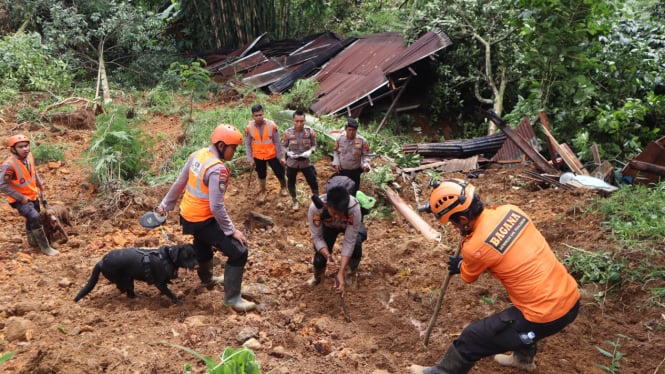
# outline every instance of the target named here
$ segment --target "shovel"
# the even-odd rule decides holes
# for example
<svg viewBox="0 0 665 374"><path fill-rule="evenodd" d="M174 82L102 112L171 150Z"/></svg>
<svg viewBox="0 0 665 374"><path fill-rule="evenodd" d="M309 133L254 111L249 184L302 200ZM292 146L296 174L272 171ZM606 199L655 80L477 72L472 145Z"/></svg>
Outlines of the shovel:
<svg viewBox="0 0 665 374"><path fill-rule="evenodd" d="M44 197L42 192L39 193L39 198L41 202L45 209L47 209L49 208L47 200Z"/></svg>

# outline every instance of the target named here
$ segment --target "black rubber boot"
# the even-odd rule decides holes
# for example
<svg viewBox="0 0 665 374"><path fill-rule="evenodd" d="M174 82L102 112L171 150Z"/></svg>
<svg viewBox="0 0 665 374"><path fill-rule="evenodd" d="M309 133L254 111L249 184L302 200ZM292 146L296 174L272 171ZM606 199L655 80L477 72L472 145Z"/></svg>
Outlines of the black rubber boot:
<svg viewBox="0 0 665 374"><path fill-rule="evenodd" d="M38 228L39 229L34 229L30 231L34 237L38 245L41 250L41 252L49 256L54 256L59 255L59 251L56 250L51 247L45 235L44 231L42 227Z"/></svg>
<svg viewBox="0 0 665 374"><path fill-rule="evenodd" d="M347 271L345 275L345 281L347 285L352 285L355 279L357 269L361 260L361 258L350 258Z"/></svg>
<svg viewBox="0 0 665 374"><path fill-rule="evenodd" d="M285 179L283 178L281 179L279 179L280 187L280 195L283 196L287 196L288 194L287 184Z"/></svg>
<svg viewBox="0 0 665 374"><path fill-rule="evenodd" d="M245 312L252 310L256 308L256 304L253 302L245 300L241 296L242 279L244 271L244 266L229 266L228 263L225 267L224 282L224 305L231 307L236 311Z"/></svg>
<svg viewBox="0 0 665 374"><path fill-rule="evenodd" d="M29 246L33 248L38 248L39 246L34 235L32 234L31 230L27 230L26 228L26 235Z"/></svg>
<svg viewBox="0 0 665 374"><path fill-rule="evenodd" d="M323 278L323 277L325 273L325 268L319 268L313 267L313 277L308 280L306 284L311 287L313 287L319 284Z"/></svg>
<svg viewBox="0 0 665 374"><path fill-rule="evenodd" d="M218 277L213 276L213 259L203 262L199 262L198 266L197 273L201 282L200 285L208 289L208 290L212 290L216 284L224 285L224 276Z"/></svg>
<svg viewBox="0 0 665 374"><path fill-rule="evenodd" d="M451 344L441 360L436 366L430 367L425 367L417 365L411 365L410 370L411 374L467 374L475 364L475 362L470 362L463 358L452 344Z"/></svg>

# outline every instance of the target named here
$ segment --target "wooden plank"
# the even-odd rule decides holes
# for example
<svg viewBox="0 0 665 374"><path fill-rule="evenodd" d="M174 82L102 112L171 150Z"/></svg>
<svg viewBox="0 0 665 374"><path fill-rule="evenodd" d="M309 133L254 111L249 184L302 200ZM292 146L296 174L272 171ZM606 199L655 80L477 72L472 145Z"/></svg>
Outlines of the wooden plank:
<svg viewBox="0 0 665 374"><path fill-rule="evenodd" d="M614 168L609 161L604 161L595 169L593 171L591 175L596 178L603 180L608 183L612 184L614 177Z"/></svg>
<svg viewBox="0 0 665 374"><path fill-rule="evenodd" d="M628 163L633 169L650 173L655 174L661 177L665 177L665 166L662 166L646 162L636 160L632 160Z"/></svg>
<svg viewBox="0 0 665 374"><path fill-rule="evenodd" d="M571 170L577 174L589 175L586 170L582 171L583 169L577 166L575 162L576 159L578 164L579 162L576 157L565 149L558 143L554 137L549 131L548 129L543 126L543 129L546 136L554 145L556 151L563 159L566 164Z"/></svg>
<svg viewBox="0 0 665 374"><path fill-rule="evenodd" d="M599 153L598 147L596 143L593 143L591 147L592 155L593 155L594 163L597 165L601 165L602 163Z"/></svg>
<svg viewBox="0 0 665 374"><path fill-rule="evenodd" d="M490 110L484 111L483 112L490 120L496 124L499 128L509 139L513 141L518 148L534 163L538 169L548 174L558 175L559 171L547 162L547 160L538 152L532 147L530 143L524 141L524 139L508 126L506 122L502 119L494 112Z"/></svg>
<svg viewBox="0 0 665 374"><path fill-rule="evenodd" d="M477 168L478 159L478 155L477 155L464 159L449 159L441 161L423 165L416 167L406 168L401 171L407 173L431 169L438 169L444 172L452 172L459 171L472 170Z"/></svg>
<svg viewBox="0 0 665 374"><path fill-rule="evenodd" d="M560 144L560 145L565 151L567 156L574 165L575 165L576 169L579 169L583 175L589 175L589 173L584 167L570 147L565 143Z"/></svg>
<svg viewBox="0 0 665 374"><path fill-rule="evenodd" d="M396 192L389 187L386 187L386 196L388 200L404 218L426 238L426 239L440 242L441 238L441 234L435 230L426 222L412 209L408 206ZM446 246L442 245L445 249L449 249Z"/></svg>
<svg viewBox="0 0 665 374"><path fill-rule="evenodd" d="M556 146L559 144L554 141L554 143L548 136L547 141L551 159L554 161L556 153ZM543 112L539 112L539 118L542 125L549 133L550 129L549 120L548 121L547 115Z"/></svg>

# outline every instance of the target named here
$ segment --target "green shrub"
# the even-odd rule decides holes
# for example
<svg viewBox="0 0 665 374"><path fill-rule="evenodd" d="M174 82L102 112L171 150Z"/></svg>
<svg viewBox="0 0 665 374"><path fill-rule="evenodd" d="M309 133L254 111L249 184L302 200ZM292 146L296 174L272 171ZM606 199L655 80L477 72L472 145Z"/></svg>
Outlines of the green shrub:
<svg viewBox="0 0 665 374"><path fill-rule="evenodd" d="M64 162L65 158L63 149L61 146L42 142L40 145L31 148L31 151L37 163L43 163L51 161L59 161Z"/></svg>
<svg viewBox="0 0 665 374"><path fill-rule="evenodd" d="M661 218L665 216L665 206L663 202L665 198L665 181L653 187L649 187L641 185L633 185L622 188L606 199L597 199L592 208L602 214L604 223L618 239L632 246L653 247L653 242L662 240L665 236L665 221Z"/></svg>
<svg viewBox="0 0 665 374"><path fill-rule="evenodd" d="M41 91L60 92L70 87L72 79L71 75L67 70L66 64L61 60L54 58L48 47L41 42L41 37L36 33L6 35L0 41L0 85L3 89L0 93L7 94L16 91ZM0 96L0 101L10 101L10 97Z"/></svg>
<svg viewBox="0 0 665 374"><path fill-rule="evenodd" d="M295 83L287 93L283 95L282 101L287 109L308 111L315 99L316 92L318 91L319 85L316 79L311 78L309 79L301 79L296 81Z"/></svg>
<svg viewBox="0 0 665 374"><path fill-rule="evenodd" d="M135 180L145 176L150 169L152 159L150 151L153 141L137 127L131 126L129 120L125 117L126 108L120 107L114 107L107 113L97 117L98 126L94 134L87 152L87 161L92 169L90 178L91 182L99 184L102 191L120 182Z"/></svg>

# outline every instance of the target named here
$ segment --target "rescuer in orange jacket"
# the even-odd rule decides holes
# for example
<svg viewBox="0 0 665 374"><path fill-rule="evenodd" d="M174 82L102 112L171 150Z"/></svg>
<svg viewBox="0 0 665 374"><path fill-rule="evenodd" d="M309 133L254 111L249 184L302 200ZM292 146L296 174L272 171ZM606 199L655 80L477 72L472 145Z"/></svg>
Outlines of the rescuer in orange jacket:
<svg viewBox="0 0 665 374"><path fill-rule="evenodd" d="M256 169L260 187L259 196L259 202L265 202L267 170L267 164L272 169L280 184L280 196L287 196L287 188L285 176L285 168L286 162L283 156L283 152L278 128L274 121L264 118L263 108L259 103L251 107L252 119L247 125L245 131L245 136L246 156L251 167Z"/></svg>
<svg viewBox="0 0 665 374"><path fill-rule="evenodd" d="M43 189L43 185L38 173L34 159L30 151L30 141L25 135L17 134L9 138L9 145L11 154L3 163L0 172L0 191L7 195L9 204L22 216L26 219L26 235L30 246L40 248L43 253L49 256L54 256L60 253L51 247L44 232L40 219L40 206L38 196Z"/></svg>
<svg viewBox="0 0 665 374"><path fill-rule="evenodd" d="M230 162L237 148L242 142L242 133L229 124L221 124L214 129L211 136L211 145L192 153L178 177L156 210L158 214L163 215L167 212L173 210L178 199L184 191L180 206L180 221L183 228L183 233L193 235L193 244L199 265L197 270L202 286L211 289L217 283L224 283L224 304L238 311L247 311L255 309L256 304L241 298L241 290L244 268L248 258L247 240L243 232L236 228L228 215L225 204L225 196L230 180L230 173L223 160ZM228 259L225 265L223 277L213 277L213 247L221 251Z"/></svg>
<svg viewBox="0 0 665 374"><path fill-rule="evenodd" d="M466 283L475 282L483 272L487 271L504 285L513 306L467 326L458 338L454 340L439 363L432 367L411 366L411 374L466 374L480 358L492 355L499 364L531 371L535 369L536 342L560 331L575 319L578 313L580 296L576 281L558 260L545 239L525 212L513 205L505 205L485 209L473 185L466 181L451 179L440 183L432 192L426 209L436 216L443 225L450 221L463 235L460 257L449 256L448 267L450 274L459 274ZM512 355L502 354L512 350Z"/></svg>

